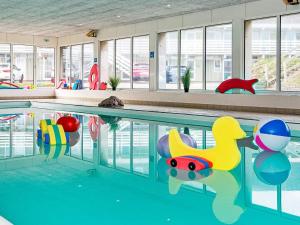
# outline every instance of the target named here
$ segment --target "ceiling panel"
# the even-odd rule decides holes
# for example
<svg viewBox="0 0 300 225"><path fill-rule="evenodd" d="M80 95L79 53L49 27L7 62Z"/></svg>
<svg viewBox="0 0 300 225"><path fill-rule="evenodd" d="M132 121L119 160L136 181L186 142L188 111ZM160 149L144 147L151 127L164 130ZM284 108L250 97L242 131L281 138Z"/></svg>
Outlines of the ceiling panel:
<svg viewBox="0 0 300 225"><path fill-rule="evenodd" d="M254 1L256 0L186 0L182 1L174 0L0 0L1 9L0 18L0 31L9 33L16 32L24 34L37 35L41 34L56 37L79 33L93 29L100 29L111 26L140 22L170 16L180 15L185 13L211 9Z"/></svg>

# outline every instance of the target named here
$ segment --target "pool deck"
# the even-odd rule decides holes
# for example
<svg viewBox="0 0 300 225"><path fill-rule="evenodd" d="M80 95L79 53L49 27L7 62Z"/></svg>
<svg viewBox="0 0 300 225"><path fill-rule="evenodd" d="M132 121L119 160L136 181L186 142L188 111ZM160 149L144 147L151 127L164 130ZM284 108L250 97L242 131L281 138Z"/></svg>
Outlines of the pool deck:
<svg viewBox="0 0 300 225"><path fill-rule="evenodd" d="M173 113L178 114L188 115L205 116L217 116L215 117L229 115L235 117L240 117L259 120L266 117L279 117L289 122L296 123L300 123L300 119L299 115L280 114L264 113L248 112L244 112L224 110L199 109L178 107L160 106L138 105L130 104L126 104L122 109L126 110L145 111L150 112ZM77 105L97 107L99 102L95 101L80 101L73 99L35 99L31 101L34 102L51 103L62 104Z"/></svg>

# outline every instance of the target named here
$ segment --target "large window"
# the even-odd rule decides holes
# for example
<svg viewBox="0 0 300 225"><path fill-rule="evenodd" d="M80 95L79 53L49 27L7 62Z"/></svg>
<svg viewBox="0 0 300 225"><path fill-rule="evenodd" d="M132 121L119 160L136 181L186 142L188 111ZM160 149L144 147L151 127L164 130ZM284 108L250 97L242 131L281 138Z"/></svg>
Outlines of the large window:
<svg viewBox="0 0 300 225"><path fill-rule="evenodd" d="M94 62L94 44L92 43L87 43L89 44L85 44L70 46L62 47L61 50L61 73L60 80L65 80L69 83L68 84L72 86L76 80L83 80L83 83L84 87L88 87L88 78L90 70Z"/></svg>
<svg viewBox="0 0 300 225"><path fill-rule="evenodd" d="M8 44L0 44L0 81L10 81L11 63L10 45Z"/></svg>
<svg viewBox="0 0 300 225"><path fill-rule="evenodd" d="M122 39L116 40L116 77L120 78L121 81L119 85L119 88L130 88L131 86L131 39L129 38L125 38L127 39Z"/></svg>
<svg viewBox="0 0 300 225"><path fill-rule="evenodd" d="M79 79L82 79L82 45L76 45L71 47L71 75L70 82L72 86L74 82Z"/></svg>
<svg viewBox="0 0 300 225"><path fill-rule="evenodd" d="M184 72L185 72L187 68L191 68L192 75L191 78L191 84L190 89L202 89L203 75L203 30L202 28L198 28L196 29L182 30L181 33L181 67L180 71L182 76ZM181 88L183 88L183 85L181 85Z"/></svg>
<svg viewBox="0 0 300 225"><path fill-rule="evenodd" d="M12 71L13 71L11 79L13 83L20 84L18 85L24 86L28 85L33 84L33 46L19 45L13 45L13 62Z"/></svg>
<svg viewBox="0 0 300 225"><path fill-rule="evenodd" d="M40 87L53 87L55 83L55 61L54 52L55 54L54 48L39 48L38 46L36 56L36 78L37 86Z"/></svg>
<svg viewBox="0 0 300 225"><path fill-rule="evenodd" d="M176 89L179 87L178 82L179 82L178 75L178 33L177 31L175 32L171 32L163 33L159 34L159 46L158 50L159 58L159 89Z"/></svg>
<svg viewBox="0 0 300 225"><path fill-rule="evenodd" d="M255 85L255 89L262 90L276 90L276 31L277 31L276 18L268 18L266 19L254 20L246 22L245 27L245 75L246 79L252 79L256 78L260 81Z"/></svg>
<svg viewBox="0 0 300 225"><path fill-rule="evenodd" d="M114 40L109 40L111 41L104 41L100 43L100 50L101 58L100 56L101 62L101 81L103 82L107 82L109 78L110 77L114 77L114 48L115 50L114 43L115 43Z"/></svg>
<svg viewBox="0 0 300 225"><path fill-rule="evenodd" d="M70 57L70 47L63 47L61 50L61 73L60 80L66 80L68 82L70 75L71 58Z"/></svg>
<svg viewBox="0 0 300 225"><path fill-rule="evenodd" d="M101 62L101 82L107 82L110 77L116 77L120 78L120 83L118 87L122 89L135 88L142 88L149 89L149 35L145 36L141 36L129 38L120 39L116 40L102 41L100 44Z"/></svg>
<svg viewBox="0 0 300 225"><path fill-rule="evenodd" d="M232 77L232 24L224 24L226 25L210 26L206 28L206 40L204 40L204 28L199 28L180 30L180 33L177 31L162 33L159 34L158 41L159 42L158 53L159 80L158 85L159 89L183 89L180 77L184 75L185 71L189 68L191 69L191 78L190 89L197 89L199 90L204 88L203 79L203 65L204 43L206 43L206 69L205 73L206 79L206 89L213 90L223 81Z"/></svg>
<svg viewBox="0 0 300 225"><path fill-rule="evenodd" d="M149 36L141 36L139 37L134 37L133 40L133 70L132 74L133 80L133 88L149 88Z"/></svg>
<svg viewBox="0 0 300 225"><path fill-rule="evenodd" d="M88 77L90 73L90 71L94 63L94 44L92 43L88 44L84 44L83 47L83 83L84 87L88 87Z"/></svg>
<svg viewBox="0 0 300 225"><path fill-rule="evenodd" d="M221 82L232 77L232 24L227 24L223 25L213 26L207 27L206 34L206 89L210 90L214 90Z"/></svg>
<svg viewBox="0 0 300 225"><path fill-rule="evenodd" d="M296 14L294 15L282 16L281 23L281 89L284 91L300 91L300 25L299 27L300 21L300 14Z"/></svg>

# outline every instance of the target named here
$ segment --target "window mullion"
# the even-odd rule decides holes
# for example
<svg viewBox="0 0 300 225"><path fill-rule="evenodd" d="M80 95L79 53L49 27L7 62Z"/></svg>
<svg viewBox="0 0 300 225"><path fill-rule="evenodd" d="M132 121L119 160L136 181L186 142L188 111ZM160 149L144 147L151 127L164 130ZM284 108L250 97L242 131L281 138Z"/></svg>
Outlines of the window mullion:
<svg viewBox="0 0 300 225"><path fill-rule="evenodd" d="M277 16L277 32L276 43L277 41L276 50L276 84L276 89L277 91L281 91L281 16Z"/></svg>
<svg viewBox="0 0 300 225"><path fill-rule="evenodd" d="M203 72L202 77L203 82L202 83L202 89L205 90L206 90L206 27L203 27L203 59L202 63L203 69L202 67L203 71L201 72Z"/></svg>
<svg viewBox="0 0 300 225"><path fill-rule="evenodd" d="M178 33L178 51L177 56L178 54L177 62L177 66L178 82L177 87L179 91L181 88L181 30L179 30Z"/></svg>

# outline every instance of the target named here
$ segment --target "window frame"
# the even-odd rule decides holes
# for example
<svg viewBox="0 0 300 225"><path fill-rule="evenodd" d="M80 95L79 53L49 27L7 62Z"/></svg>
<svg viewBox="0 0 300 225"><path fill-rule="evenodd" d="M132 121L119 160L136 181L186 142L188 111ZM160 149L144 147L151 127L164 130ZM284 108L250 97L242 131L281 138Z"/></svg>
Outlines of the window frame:
<svg viewBox="0 0 300 225"><path fill-rule="evenodd" d="M207 44L207 28L212 27L226 25L231 25L232 28L231 33L232 33L231 38L232 47L231 48L231 56L233 56L233 24L231 20L230 22L219 23L200 26L182 28L182 29L169 30L157 33L156 44L157 48L156 49L157 54L156 67L156 90L161 91L181 91L181 85L182 87L181 80L181 73L180 69L182 65L181 62L181 32L187 30L202 29L203 34L203 38L202 43L203 44L202 51L202 84L202 88L196 89L191 89L190 92L196 92L207 91L211 92L213 90L208 90L206 85L207 81L206 60L207 56L206 52ZM159 87L159 36L164 33L168 33L169 32L178 32L178 52L177 56L178 58L177 68L178 78L177 88L175 89L163 89ZM233 63L233 57L231 59Z"/></svg>
<svg viewBox="0 0 300 225"><path fill-rule="evenodd" d="M116 66L117 66L116 62L117 54L117 41L120 40L126 39L130 39L130 83L130 87L128 88L120 88L118 89L125 90L150 90L150 45L150 34L140 34L142 35L127 36L113 39L101 40L99 41L100 45L100 49L99 51L100 57L99 64L101 69L101 61L102 57L101 52L101 43L106 42L113 41L114 45L113 68L113 76L116 77L117 73ZM134 38L138 38L139 37L148 37L148 42L149 48L148 55L149 65L148 69L149 75L148 88L134 88L133 83L133 57L134 45L133 47L134 42Z"/></svg>
<svg viewBox="0 0 300 225"><path fill-rule="evenodd" d="M72 86L71 82L72 68L72 47L75 46L81 46L81 60L80 58L81 66L81 74L79 80L80 78L83 82L84 74L84 69L83 65L84 59L84 45L91 44L93 45L93 59L95 59L95 43L93 42L87 42L83 43L78 43L70 45L60 46L60 67L59 69L61 74L62 70L62 61L63 63L62 52L63 52L62 49L70 47L70 55L69 53L70 60L70 72L68 76L66 74L66 78L68 85ZM58 81L62 78L61 77L57 77L57 81L60 82ZM87 89L87 88L88 87L84 88ZM68 80L69 78L69 82Z"/></svg>

